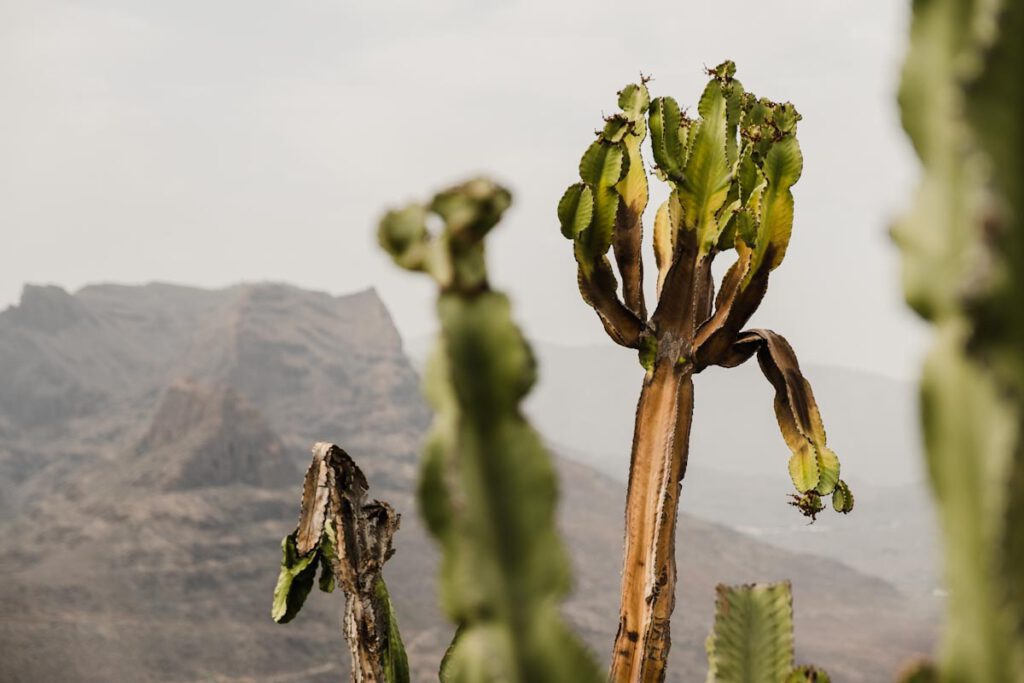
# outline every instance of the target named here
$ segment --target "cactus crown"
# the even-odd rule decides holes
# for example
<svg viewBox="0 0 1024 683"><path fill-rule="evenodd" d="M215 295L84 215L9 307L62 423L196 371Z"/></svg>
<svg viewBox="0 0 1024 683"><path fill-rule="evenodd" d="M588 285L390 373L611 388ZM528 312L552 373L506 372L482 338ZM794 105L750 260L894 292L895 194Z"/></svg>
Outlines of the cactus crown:
<svg viewBox="0 0 1024 683"><path fill-rule="evenodd" d="M819 497L832 494L834 510L845 513L853 509L853 494L839 478L839 459L825 444L825 433L809 383L802 377L794 353L783 337L766 330L740 331L762 301L770 272L783 262L791 236L794 212L792 188L801 176L803 160L796 134L801 116L793 105L756 97L737 80L735 63L727 61L707 71L709 77L692 118L671 96L650 97L646 78L618 92L619 112L609 117L579 162L579 182L568 187L556 209L563 236L573 241L581 296L594 308L613 341L638 350L641 364L650 373L660 357L696 373L713 364L731 368L755 354L776 391L776 410L783 436L793 453L788 466L797 492L792 505L811 518L825 508ZM655 177L669 185L670 195L655 213L653 235L658 301L653 315L648 317L643 293L642 216L648 202L648 177L640 150L649 132ZM735 250L736 258L715 293L710 267L717 253ZM607 254L612 249L621 281L621 301L618 280Z"/></svg>

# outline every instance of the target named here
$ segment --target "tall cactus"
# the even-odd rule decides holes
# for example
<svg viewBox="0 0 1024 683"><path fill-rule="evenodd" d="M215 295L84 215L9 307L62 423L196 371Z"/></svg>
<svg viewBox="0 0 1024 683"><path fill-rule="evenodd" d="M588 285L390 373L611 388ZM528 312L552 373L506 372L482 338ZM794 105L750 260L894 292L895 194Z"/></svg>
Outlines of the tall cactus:
<svg viewBox="0 0 1024 683"><path fill-rule="evenodd" d="M795 133L800 116L793 106L754 97L735 78L735 64L726 62L713 69L692 120L671 97L650 98L646 81L626 86L618 95L620 112L608 118L578 165L580 182L568 187L556 210L563 235L573 241L581 296L597 313L607 333L617 344L636 349L646 372L637 409L629 479L619 627L613 652L611 680L622 682L662 680L670 644L669 621L674 605L676 573L674 548L679 489L686 468L693 403L693 375L712 365L732 367L755 355L776 391L775 407L782 434L793 453L788 466L796 491L792 503L811 518L824 508L820 497L831 494L835 509L849 513L854 501L847 485L839 480L839 461L826 444L825 432L808 382L803 378L790 345L779 335L766 330L741 331L765 295L770 272L782 262L790 238L793 216L792 187L801 176L802 157ZM649 318L643 292L642 215L648 201L648 177L640 150L649 130L657 178L667 182L672 193L656 213L653 232L658 301ZM736 258L715 295L711 265L718 252L735 249ZM612 249L622 283L622 299L608 253Z"/></svg>
<svg viewBox="0 0 1024 683"><path fill-rule="evenodd" d="M938 680L1001 683L1024 680L1024 283L1024 40L1024 3L1019 0L916 0L908 52L899 94L904 126L924 167L915 205L893 230L904 253L904 289L910 306L935 325L936 342L925 365L921 391L929 474L938 504L946 549L946 575L950 596Z"/></svg>
<svg viewBox="0 0 1024 683"><path fill-rule="evenodd" d="M480 178L437 194L427 206L413 205L388 213L380 223L379 241L401 267L430 274L440 289L437 307L442 329L425 374L424 387L437 416L425 450L419 497L421 512L443 551L441 599L443 609L459 630L442 666L441 680L455 683L495 681L568 683L600 680L598 669L576 637L567 628L558 608L570 585L569 564L553 522L557 486L548 453L518 407L535 381L535 359L511 317L508 298L489 287L484 258L484 238L511 202L507 190ZM429 234L426 223L429 213L439 217L445 225L441 234Z"/></svg>

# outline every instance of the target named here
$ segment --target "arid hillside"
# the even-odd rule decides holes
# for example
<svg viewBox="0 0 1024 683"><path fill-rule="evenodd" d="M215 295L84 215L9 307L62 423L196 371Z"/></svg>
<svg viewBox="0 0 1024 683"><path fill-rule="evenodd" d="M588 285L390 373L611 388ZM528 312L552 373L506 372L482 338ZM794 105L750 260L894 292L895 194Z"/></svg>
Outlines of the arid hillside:
<svg viewBox="0 0 1024 683"><path fill-rule="evenodd" d="M404 515L387 575L417 680L436 680L436 666L451 634L434 603L437 555L415 512L416 451L431 417L419 395L418 382L386 309L372 290L338 298L279 285L244 285L213 291L163 285L132 287L101 285L70 294L55 287L27 287L20 304L0 314L0 600L0 682L143 683L342 680L346 652L340 641L341 596L314 593L296 622L280 627L269 619L281 539L295 524L301 478L313 441L330 440L345 446L369 476L373 496L390 501ZM799 658L827 667L837 681L887 681L902 661L930 649L934 627L890 585L833 561L767 546L725 527L683 517L679 542L681 593L674 622L674 681L704 681L703 642L710 624L714 583L790 578L794 584ZM615 630L624 486L582 465L561 461L561 523L572 552L578 586L567 607L568 616L603 660Z"/></svg>

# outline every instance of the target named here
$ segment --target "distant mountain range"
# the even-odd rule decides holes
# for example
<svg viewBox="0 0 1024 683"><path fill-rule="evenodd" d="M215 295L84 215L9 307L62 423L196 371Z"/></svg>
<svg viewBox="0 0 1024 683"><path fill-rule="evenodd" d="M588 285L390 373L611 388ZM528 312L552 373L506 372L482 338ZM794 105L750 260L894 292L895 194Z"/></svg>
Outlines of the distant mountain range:
<svg viewBox="0 0 1024 683"><path fill-rule="evenodd" d="M295 524L301 475L314 440L332 440L344 446L367 472L374 496L391 502L404 516L387 574L417 681L436 680L436 667L451 634L435 604L437 554L417 518L413 497L419 445L430 416L418 393L418 379L387 311L373 290L340 297L278 285L245 285L214 291L156 284L141 287L91 286L72 294L55 287L26 287L21 302L0 314L0 598L0 679L6 682L127 683L202 681L339 681L347 666L340 638L340 596L315 594L295 623L279 627L268 616L282 538ZM673 681L704 680L703 642L711 619L714 583L793 579L799 658L825 666L839 682L889 680L902 661L929 650L936 634L929 613L889 584L826 558L789 552L684 513L679 542L681 592L674 622ZM622 484L584 464L559 460L563 496L559 518L572 554L577 588L565 612L603 660L615 630L624 490ZM545 360L546 383L530 410L539 420L576 421L581 405L544 405L548 385L566 380ZM564 443L589 454L591 444L567 433ZM589 419L596 433L601 415Z"/></svg>

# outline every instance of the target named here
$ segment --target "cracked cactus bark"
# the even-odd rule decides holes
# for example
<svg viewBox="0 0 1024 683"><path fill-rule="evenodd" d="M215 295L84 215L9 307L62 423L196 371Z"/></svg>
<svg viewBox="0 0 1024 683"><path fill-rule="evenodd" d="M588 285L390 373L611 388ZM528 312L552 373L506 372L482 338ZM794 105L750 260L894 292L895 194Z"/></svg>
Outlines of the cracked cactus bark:
<svg viewBox="0 0 1024 683"><path fill-rule="evenodd" d="M646 80L619 91L619 112L607 118L579 164L579 181L566 190L556 210L563 235L573 241L580 292L615 343L637 350L645 373L637 409L628 488L619 625L609 678L620 683L663 680L670 643L670 622L675 600L675 537L680 484L686 469L693 404L693 376L708 366L736 366L755 355L776 392L775 409L783 436L792 453L788 466L795 488L792 504L811 518L825 508L821 497L832 495L833 508L845 514L853 508L853 494L839 478L839 460L828 446L814 397L787 342L771 330L742 331L764 296L770 273L783 262L794 219L792 188L802 173L802 158L795 134L800 117L793 105L756 98L735 78L735 65L728 61L709 71L709 81L691 118L672 97L650 98ZM653 176L669 185L670 196L655 212L652 240L657 271L657 300L650 315L643 295L642 224L651 174L645 169L641 148L649 134L654 162ZM715 256L733 250L735 259L716 291L711 268Z"/></svg>
<svg viewBox="0 0 1024 683"><path fill-rule="evenodd" d="M949 599L939 666L917 670L905 680L999 683L1024 680L1024 304L1024 93L1024 4L1018 0L917 0L914 4L910 47L905 61L899 95L903 124L923 165L923 174L912 209L892 230L903 251L904 292L910 305L935 326L935 343L925 365L921 387L923 424L929 472L944 535Z"/></svg>
<svg viewBox="0 0 1024 683"><path fill-rule="evenodd" d="M356 683L409 683L409 667L387 588L382 573L384 563L393 555L392 538L399 525L400 517L388 504L378 501L367 502L368 484L361 470L343 449L321 441L313 447L313 458L304 480L300 519L297 528L282 541L283 558L274 597L272 616L277 623L287 623L297 615L312 588L319 568L319 589L330 593L339 584L345 595L344 636L351 653L351 678Z"/></svg>
<svg viewBox="0 0 1024 683"><path fill-rule="evenodd" d="M602 678L596 665L565 623L559 607L570 586L569 562L555 526L556 481L550 457L537 434L521 414L519 404L535 382L536 370L532 353L512 319L509 299L489 286L484 257L484 240L511 202L509 192L489 181L478 179L437 194L427 205L414 204L388 213L380 223L379 242L401 267L428 274L439 287L437 307L441 330L424 376L424 388L437 417L424 451L419 500L426 523L442 549L441 602L444 611L457 627L456 636L441 665L441 681L457 683L503 682L540 683L596 682ZM427 219L431 214L445 225L439 235L428 232Z"/></svg>

